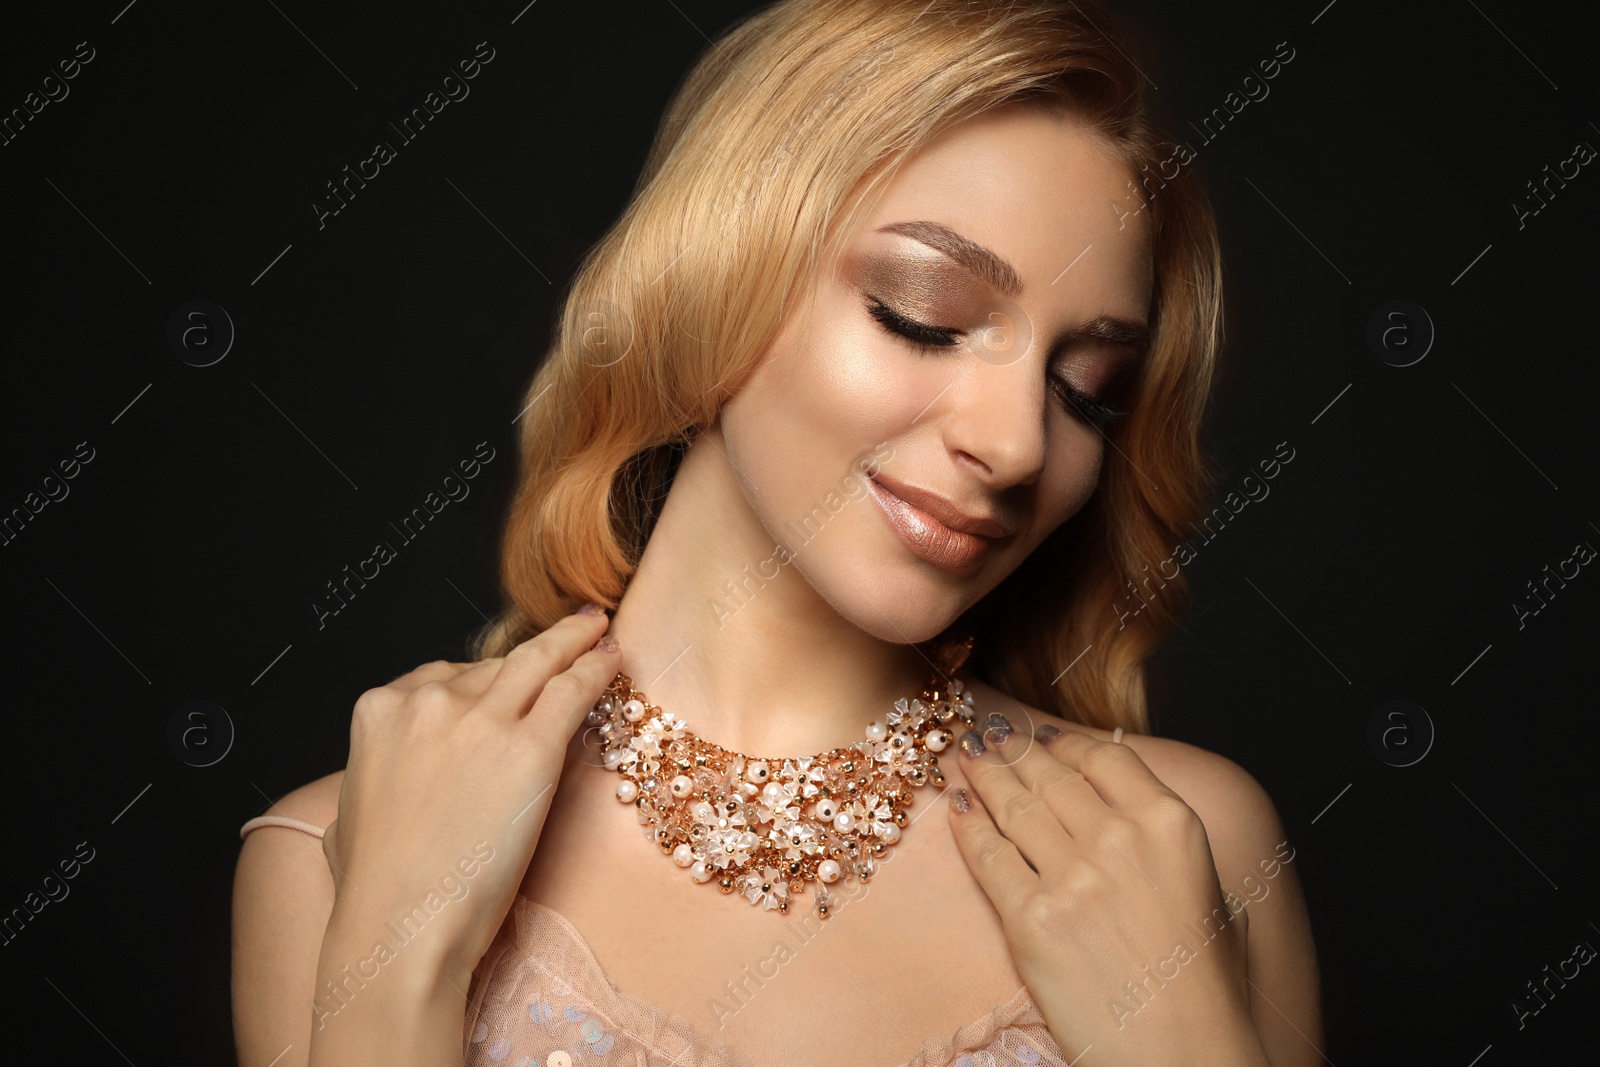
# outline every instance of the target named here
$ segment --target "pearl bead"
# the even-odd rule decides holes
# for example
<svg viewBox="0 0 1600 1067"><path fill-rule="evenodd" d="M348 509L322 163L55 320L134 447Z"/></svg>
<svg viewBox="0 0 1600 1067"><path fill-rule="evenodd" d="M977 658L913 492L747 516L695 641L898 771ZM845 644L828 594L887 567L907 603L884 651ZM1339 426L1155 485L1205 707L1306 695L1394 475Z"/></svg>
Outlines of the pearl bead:
<svg viewBox="0 0 1600 1067"><path fill-rule="evenodd" d="M835 861L830 859L820 862L817 871L818 878L825 883L832 883L838 880L841 874L841 866Z"/></svg>
<svg viewBox="0 0 1600 1067"><path fill-rule="evenodd" d="M606 751L603 755L602 760L607 770L614 770L622 761L624 753L622 749L613 748Z"/></svg>
<svg viewBox="0 0 1600 1067"><path fill-rule="evenodd" d="M889 844L894 844L900 839L901 833L901 827L892 822L884 824L881 836L882 840Z"/></svg>
<svg viewBox="0 0 1600 1067"><path fill-rule="evenodd" d="M926 747L933 752L941 752L946 748L949 742L949 735L943 730L936 729L929 732L925 738Z"/></svg>
<svg viewBox="0 0 1600 1067"><path fill-rule="evenodd" d="M703 884L708 881L713 877L713 873L707 868L704 861L697 860L690 868L691 876L695 882Z"/></svg>
<svg viewBox="0 0 1600 1067"><path fill-rule="evenodd" d="M747 765L745 775L749 781L758 784L765 783L769 776L769 770L767 764L762 761L753 761Z"/></svg>
<svg viewBox="0 0 1600 1067"><path fill-rule="evenodd" d="M887 734L887 727L882 723L875 720L866 727L866 735L867 739L877 742L883 740Z"/></svg>
<svg viewBox="0 0 1600 1067"><path fill-rule="evenodd" d="M678 775L670 782L670 788L673 796L678 799L684 799L692 793L694 788L694 781L685 775Z"/></svg>
<svg viewBox="0 0 1600 1067"><path fill-rule="evenodd" d="M673 858L676 864L681 867L688 867L696 862L691 846L686 843L681 843L673 850Z"/></svg>
<svg viewBox="0 0 1600 1067"><path fill-rule="evenodd" d="M623 712L626 720L632 722L637 722L643 717L645 710L644 704L639 699L630 699L623 704Z"/></svg>
<svg viewBox="0 0 1600 1067"><path fill-rule="evenodd" d="M697 822L704 823L712 821L715 817L715 810L709 802L702 800L693 805L692 814Z"/></svg>
<svg viewBox="0 0 1600 1067"><path fill-rule="evenodd" d="M637 798L639 791L637 783L630 779L624 779L618 783L615 792L618 800L624 803L631 803Z"/></svg>
<svg viewBox="0 0 1600 1067"><path fill-rule="evenodd" d="M817 801L815 807L815 817L823 822L832 821L837 813L837 807L834 801L826 797Z"/></svg>
<svg viewBox="0 0 1600 1067"><path fill-rule="evenodd" d="M762 791L762 795L769 806L775 806L782 801L783 793L783 788L776 783L769 782Z"/></svg>
<svg viewBox="0 0 1600 1067"><path fill-rule="evenodd" d="M842 833L851 831L855 824L855 818L853 814L847 811L837 813L833 821L834 827Z"/></svg>
<svg viewBox="0 0 1600 1067"><path fill-rule="evenodd" d="M754 832L746 831L739 836L738 842L741 849L745 851L753 851L756 847L759 841L758 837Z"/></svg>

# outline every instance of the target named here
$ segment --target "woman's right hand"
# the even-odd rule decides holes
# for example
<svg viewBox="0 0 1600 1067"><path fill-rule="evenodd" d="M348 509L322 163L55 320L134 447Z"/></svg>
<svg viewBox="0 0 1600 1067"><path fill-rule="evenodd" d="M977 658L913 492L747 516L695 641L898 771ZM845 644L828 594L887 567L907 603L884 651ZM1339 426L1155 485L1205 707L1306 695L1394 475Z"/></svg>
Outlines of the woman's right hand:
<svg viewBox="0 0 1600 1067"><path fill-rule="evenodd" d="M595 647L609 625L609 617L580 610L500 657L473 664L429 663L359 697L354 708L349 759L338 803L338 818L326 828L323 847L335 884L335 901L328 927L341 944L372 945L376 939L399 951L397 931L407 931L406 954L423 967L429 980L447 979L461 991L507 915L537 845L572 736L620 667L620 653L610 639Z"/></svg>

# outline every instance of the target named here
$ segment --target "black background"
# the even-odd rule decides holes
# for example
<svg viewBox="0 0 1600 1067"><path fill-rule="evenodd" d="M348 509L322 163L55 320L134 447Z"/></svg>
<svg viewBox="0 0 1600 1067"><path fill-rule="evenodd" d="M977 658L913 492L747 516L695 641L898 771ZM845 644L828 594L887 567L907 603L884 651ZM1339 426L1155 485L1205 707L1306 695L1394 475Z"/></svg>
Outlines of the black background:
<svg viewBox="0 0 1600 1067"><path fill-rule="evenodd" d="M8 113L85 39L96 56L0 155L4 201L6 392L0 510L11 511L84 440L95 457L0 553L9 626L5 755L7 840L0 912L9 912L85 840L96 857L2 952L11 1042L32 1034L66 1057L138 1064L229 1061L228 906L240 825L286 791L343 766L355 696L429 658L462 658L464 636L496 605L495 541L514 478L513 421L570 270L625 204L665 98L712 37L752 5L690 1L317 7L283 2L232 6L112 1L8 17L0 107ZM1225 233L1230 363L1210 433L1231 487L1286 440L1296 458L1194 561L1195 607L1159 656L1159 731L1231 756L1270 790L1298 853L1325 981L1328 1062L1489 1065L1593 1053L1594 964L1519 1028L1511 1001L1582 941L1600 947L1593 793L1596 567L1586 567L1520 629L1511 601L1583 541L1600 548L1593 359L1599 173L1589 164L1520 229L1512 203L1581 141L1600 148L1592 28L1573 10L1492 0L1432 3L1132 4L1162 54L1142 61L1174 136L1195 145ZM428 529L320 631L311 602L484 440L498 455ZM449 106L323 229L310 205L352 165L482 40L496 50L465 99ZM226 308L238 335L220 363L193 368L166 345L168 317L193 298ZM1420 363L1391 367L1365 341L1373 309L1400 298L1425 308L1438 336ZM166 740L172 712L189 699L223 706L238 734L219 763L187 766ZM1420 763L1388 766L1366 739L1374 709L1396 698L1424 707L1436 734ZM1286 41L1296 56L1209 145L1188 129ZM1416 719L1392 741L1427 747Z"/></svg>

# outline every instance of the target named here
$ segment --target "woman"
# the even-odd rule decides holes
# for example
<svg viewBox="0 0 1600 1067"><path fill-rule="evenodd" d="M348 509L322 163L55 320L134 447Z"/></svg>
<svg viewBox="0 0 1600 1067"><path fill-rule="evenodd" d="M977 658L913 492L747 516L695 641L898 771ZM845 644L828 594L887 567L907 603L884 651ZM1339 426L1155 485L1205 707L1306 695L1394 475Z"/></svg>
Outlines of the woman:
<svg viewBox="0 0 1600 1067"><path fill-rule="evenodd" d="M355 707L349 767L281 798L246 841L236 883L235 1004L241 1064L485 1063L796 1064L1312 1064L1322 1057L1315 957L1291 856L1270 800L1242 768L1197 748L1148 736L1141 663L1186 607L1184 576L1151 573L1212 484L1196 442L1219 340L1219 253L1209 206L1145 114L1138 73L1105 13L1075 4L784 0L716 41L672 101L630 206L582 266L522 417L521 478L503 545L507 611L480 635L473 663L431 663L364 695Z"/></svg>

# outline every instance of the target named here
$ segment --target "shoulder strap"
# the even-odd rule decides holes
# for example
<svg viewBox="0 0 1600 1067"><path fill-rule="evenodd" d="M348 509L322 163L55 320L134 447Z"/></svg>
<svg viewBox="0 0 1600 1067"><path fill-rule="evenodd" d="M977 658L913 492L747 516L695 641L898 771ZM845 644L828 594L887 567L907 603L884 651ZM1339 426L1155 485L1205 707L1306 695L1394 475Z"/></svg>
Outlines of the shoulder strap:
<svg viewBox="0 0 1600 1067"><path fill-rule="evenodd" d="M241 840L252 830L265 826L280 826L301 831L319 838L323 837L326 828L304 821L283 816L264 815L249 820L241 827L240 834Z"/></svg>

